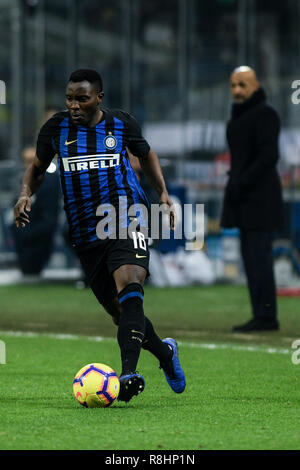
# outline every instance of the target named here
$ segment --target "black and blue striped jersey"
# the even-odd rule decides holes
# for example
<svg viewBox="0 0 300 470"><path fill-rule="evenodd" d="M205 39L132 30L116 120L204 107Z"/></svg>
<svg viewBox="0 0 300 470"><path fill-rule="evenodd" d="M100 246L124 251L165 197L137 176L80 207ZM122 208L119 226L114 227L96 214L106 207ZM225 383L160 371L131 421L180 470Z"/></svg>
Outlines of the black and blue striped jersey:
<svg viewBox="0 0 300 470"><path fill-rule="evenodd" d="M99 205L111 204L116 210L117 216L121 196L123 201L127 201L127 208L137 203L149 207L148 201L131 166L126 148L134 155L140 158L146 157L150 149L149 145L142 135L140 127L136 120L129 114L121 110L102 109L103 113L102 119L95 127L89 127L73 124L68 110L57 113L44 124L39 133L37 143L37 157L45 163L49 163L57 153L61 189L63 194L65 211L67 216L71 241L74 247L80 248L98 242L96 227L100 219L96 214ZM126 224L130 219L126 217Z"/></svg>

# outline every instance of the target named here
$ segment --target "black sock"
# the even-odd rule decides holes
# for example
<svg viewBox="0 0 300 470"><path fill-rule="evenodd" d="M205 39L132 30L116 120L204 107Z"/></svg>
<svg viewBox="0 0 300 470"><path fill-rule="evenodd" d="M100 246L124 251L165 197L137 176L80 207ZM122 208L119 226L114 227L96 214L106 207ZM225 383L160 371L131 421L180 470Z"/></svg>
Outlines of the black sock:
<svg viewBox="0 0 300 470"><path fill-rule="evenodd" d="M165 362L171 359L173 354L172 350L169 345L165 343L158 337L150 320L145 316L145 336L144 340L142 344L142 348L150 352L161 362Z"/></svg>
<svg viewBox="0 0 300 470"><path fill-rule="evenodd" d="M145 328L145 319L143 309L143 289L141 285L137 283L130 283L118 295L119 301L122 307L122 313L120 317L118 332L117 337L121 352L122 370L121 375L125 375L129 373L135 372L139 357L142 343L144 338Z"/></svg>

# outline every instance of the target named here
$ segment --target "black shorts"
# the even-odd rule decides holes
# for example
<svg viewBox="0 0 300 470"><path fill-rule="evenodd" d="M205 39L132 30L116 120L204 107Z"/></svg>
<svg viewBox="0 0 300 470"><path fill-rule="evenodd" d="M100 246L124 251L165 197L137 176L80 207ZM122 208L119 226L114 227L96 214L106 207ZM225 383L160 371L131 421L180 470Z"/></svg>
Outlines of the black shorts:
<svg viewBox="0 0 300 470"><path fill-rule="evenodd" d="M133 239L129 238L124 240L120 239L113 239L99 240L96 245L90 248L87 247L82 250L77 250L77 254L80 260L83 270L92 290L100 303L103 304L117 296L117 291L114 279L112 275L114 271L124 264L143 266L147 272L147 276L149 276L149 257L148 240L136 232Z"/></svg>

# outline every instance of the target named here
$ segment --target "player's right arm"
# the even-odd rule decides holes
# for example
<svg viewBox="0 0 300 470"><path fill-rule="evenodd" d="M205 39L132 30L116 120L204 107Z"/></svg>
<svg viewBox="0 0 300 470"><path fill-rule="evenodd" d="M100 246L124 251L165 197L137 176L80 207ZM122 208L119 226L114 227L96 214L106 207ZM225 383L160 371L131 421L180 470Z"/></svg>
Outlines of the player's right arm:
<svg viewBox="0 0 300 470"><path fill-rule="evenodd" d="M52 144L52 137L56 122L55 118L50 118L42 127L39 133L36 150L36 155L33 163L29 165L25 172L22 183L21 191L17 202L14 208L14 221L17 227L25 227L26 224L30 223L29 213L31 209L31 197L38 189L44 179L45 173L53 158L56 152Z"/></svg>
<svg viewBox="0 0 300 470"><path fill-rule="evenodd" d="M25 227L26 224L30 222L28 211L29 213L31 209L31 197L37 190L41 184L44 178L45 173L48 167L48 163L43 163L36 155L34 161L28 167L25 172L22 183L21 191L17 202L14 207L14 220L17 227Z"/></svg>

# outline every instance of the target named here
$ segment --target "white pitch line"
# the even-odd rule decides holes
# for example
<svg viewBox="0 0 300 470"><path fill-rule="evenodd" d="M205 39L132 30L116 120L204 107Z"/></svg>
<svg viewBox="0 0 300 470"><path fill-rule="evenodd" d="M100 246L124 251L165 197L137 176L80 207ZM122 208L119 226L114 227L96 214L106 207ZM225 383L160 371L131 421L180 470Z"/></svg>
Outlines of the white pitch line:
<svg viewBox="0 0 300 470"><path fill-rule="evenodd" d="M270 354L291 354L292 350L288 349L265 346L247 346L230 343L209 343L185 341L178 341L178 345L186 347L213 350L232 350L248 352L262 352ZM115 338L98 336L85 336L70 334L43 333L15 331L0 331L0 340L2 336L35 338L39 337L43 337L62 340L85 340L95 342L101 342L106 341L111 342L116 340Z"/></svg>
<svg viewBox="0 0 300 470"><path fill-rule="evenodd" d="M278 348L265 346L247 346L239 345L231 343L205 343L199 342L199 343L184 341L178 341L178 344L188 347L215 350L226 350L226 349L239 351L254 352L263 352L271 354L290 354L292 350L282 348Z"/></svg>

